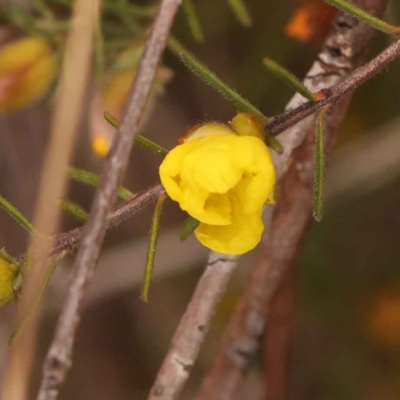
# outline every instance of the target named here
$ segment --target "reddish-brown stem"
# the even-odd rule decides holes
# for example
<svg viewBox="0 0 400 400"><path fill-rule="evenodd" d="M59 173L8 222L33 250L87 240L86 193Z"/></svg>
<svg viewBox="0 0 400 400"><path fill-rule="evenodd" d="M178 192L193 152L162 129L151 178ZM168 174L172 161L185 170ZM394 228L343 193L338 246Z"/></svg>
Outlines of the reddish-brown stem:
<svg viewBox="0 0 400 400"><path fill-rule="evenodd" d="M107 229L111 229L116 227L142 210L157 199L161 194L165 192L161 184L158 184L138 194L133 198L116 207L111 213ZM60 252L63 250L73 251L77 246L82 238L84 227L80 227L67 232L56 235L51 239L52 241L51 254L55 254Z"/></svg>
<svg viewBox="0 0 400 400"><path fill-rule="evenodd" d="M398 40L382 52L376 57L361 67L338 84L322 90L324 95L322 99L317 101L310 101L292 110L287 111L273 118L269 124L265 128L268 133L275 136L311 115L327 106L336 104L342 98L351 91L355 89L382 71L390 63L395 59L400 56L400 40Z"/></svg>

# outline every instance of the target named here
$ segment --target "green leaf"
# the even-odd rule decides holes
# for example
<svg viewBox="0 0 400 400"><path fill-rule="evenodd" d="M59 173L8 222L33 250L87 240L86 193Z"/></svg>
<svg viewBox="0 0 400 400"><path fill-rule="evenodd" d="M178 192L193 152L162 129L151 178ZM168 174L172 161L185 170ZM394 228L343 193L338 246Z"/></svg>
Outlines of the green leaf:
<svg viewBox="0 0 400 400"><path fill-rule="evenodd" d="M184 0L183 2L183 6L187 19L189 27L189 28L194 39L198 42L204 42L204 36L199 20L197 13L197 12L192 1L193 0Z"/></svg>
<svg viewBox="0 0 400 400"><path fill-rule="evenodd" d="M200 223L198 220L190 216L186 219L186 220L182 229L180 236L181 241L185 241L187 238L191 236Z"/></svg>
<svg viewBox="0 0 400 400"><path fill-rule="evenodd" d="M261 111L224 82L219 78L210 70L204 65L196 59L193 55L183 49L180 53L181 58L185 65L190 69L204 81L212 87L225 98L229 101L239 110L253 114L264 127L267 124L269 120Z"/></svg>
<svg viewBox="0 0 400 400"><path fill-rule="evenodd" d="M315 176L314 185L313 208L313 215L316 221L321 221L323 216L324 198L324 187L325 165L324 140L324 115L327 109L324 109L318 113L317 118L316 138L315 155Z"/></svg>
<svg viewBox="0 0 400 400"><path fill-rule="evenodd" d="M76 182L81 183L93 187L98 187L100 183L100 177L92 172L72 167L68 167L68 177L72 180ZM123 201L127 201L131 199L135 196L131 191L121 186L118 190L118 198Z"/></svg>
<svg viewBox="0 0 400 400"><path fill-rule="evenodd" d="M34 315L36 314L44 293L54 271L57 266L67 253L67 251L63 251L55 257L50 265L47 270L42 283L37 294L35 298L29 307L26 314L22 319L20 323L9 338L9 345L13 345L20 336L26 326Z"/></svg>
<svg viewBox="0 0 400 400"><path fill-rule="evenodd" d="M325 2L351 15L374 28L379 30L385 33L398 37L400 34L400 27L393 26L378 18L368 13L362 9L356 6L345 0L325 0Z"/></svg>
<svg viewBox="0 0 400 400"><path fill-rule="evenodd" d="M17 260L16 260L10 255L8 253L5 249L6 248L2 248L1 250L0 248L0 258L2 259L10 265L13 266L17 267L18 270L18 264Z"/></svg>
<svg viewBox="0 0 400 400"><path fill-rule="evenodd" d="M0 196L0 207L4 210L13 218L25 229L29 232L38 234L38 232L34 227L22 213L16 208L6 199L4 197Z"/></svg>
<svg viewBox="0 0 400 400"><path fill-rule="evenodd" d="M251 16L244 1L244 0L227 0L228 4L240 23L244 26L249 28L252 24Z"/></svg>
<svg viewBox="0 0 400 400"><path fill-rule="evenodd" d="M265 141L267 145L279 154L283 154L284 150L284 149L281 143L273 136L267 133L265 136Z"/></svg>
<svg viewBox="0 0 400 400"><path fill-rule="evenodd" d="M280 80L288 86L293 90L299 93L304 97L309 100L314 101L316 100L314 96L302 82L294 75L292 73L276 62L269 58L264 58L263 61L264 66L268 69L270 73Z"/></svg>
<svg viewBox="0 0 400 400"><path fill-rule="evenodd" d="M150 234L150 238L147 255L144 279L141 292L141 298L144 302L148 302L149 292L151 284L153 274L155 258L157 244L160 226L160 221L164 202L168 195L164 194L159 197L153 215Z"/></svg>
<svg viewBox="0 0 400 400"><path fill-rule="evenodd" d="M168 153L169 151L150 140L142 136L137 134L136 136L135 134L135 143L147 149L152 151L165 157ZM108 112L104 112L104 116L105 118L113 127L118 128L119 124L119 121L113 116L109 113Z"/></svg>
<svg viewBox="0 0 400 400"><path fill-rule="evenodd" d="M76 220L77 222L81 224L85 224L87 221L88 217L88 213L78 204L68 199L62 199L64 200L60 200L60 207L62 211L62 212Z"/></svg>

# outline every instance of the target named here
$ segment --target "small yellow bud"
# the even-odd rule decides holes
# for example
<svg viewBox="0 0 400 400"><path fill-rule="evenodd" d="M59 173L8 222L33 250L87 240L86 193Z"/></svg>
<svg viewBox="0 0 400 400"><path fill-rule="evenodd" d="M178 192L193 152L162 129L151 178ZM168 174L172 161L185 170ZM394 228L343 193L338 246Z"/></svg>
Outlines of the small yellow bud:
<svg viewBox="0 0 400 400"><path fill-rule="evenodd" d="M197 139L204 138L208 136L217 134L226 135L230 135L235 134L230 129L223 125L218 123L205 123L196 125L190 129L182 135L178 137L178 143L180 144Z"/></svg>
<svg viewBox="0 0 400 400"><path fill-rule="evenodd" d="M46 92L55 76L56 70L56 63L53 57L50 44L42 38L38 37L29 37L17 40L3 47L0 51L0 112L5 113L19 110L37 100Z"/></svg>
<svg viewBox="0 0 400 400"><path fill-rule="evenodd" d="M104 76L103 81L93 97L91 107L90 124L92 147L93 152L100 157L105 157L110 149L115 136L116 130L104 119L104 112L107 112L117 119L121 119L126 101L133 81L136 73L137 65L144 47L140 45L136 45L131 48L123 52L119 55L110 72ZM163 94L165 84L172 78L172 71L165 67L160 66L157 71L156 78L151 92L149 101L145 112L141 119L141 123L144 123L154 101L156 94ZM102 140L98 140L101 136Z"/></svg>
<svg viewBox="0 0 400 400"><path fill-rule="evenodd" d="M118 71L108 76L104 87L97 93L92 102L91 111L92 151L99 157L105 157L108 153L115 135L115 129L104 119L104 112L106 111L116 118L120 119L126 99L128 95L130 87L135 76L136 68L131 68L122 71Z"/></svg>
<svg viewBox="0 0 400 400"><path fill-rule="evenodd" d="M101 135L95 134L92 143L92 149L95 154L100 157L106 157L108 153L110 145L110 144L106 139L105 137Z"/></svg>
<svg viewBox="0 0 400 400"><path fill-rule="evenodd" d="M17 274L16 268L14 269L4 260L0 258L0 306L2 306L9 302L14 296L13 287L13 282Z"/></svg>
<svg viewBox="0 0 400 400"><path fill-rule="evenodd" d="M264 140L265 136L265 133L262 126L255 116L251 114L247 113L238 113L231 122L231 126L236 133L241 136L254 136Z"/></svg>

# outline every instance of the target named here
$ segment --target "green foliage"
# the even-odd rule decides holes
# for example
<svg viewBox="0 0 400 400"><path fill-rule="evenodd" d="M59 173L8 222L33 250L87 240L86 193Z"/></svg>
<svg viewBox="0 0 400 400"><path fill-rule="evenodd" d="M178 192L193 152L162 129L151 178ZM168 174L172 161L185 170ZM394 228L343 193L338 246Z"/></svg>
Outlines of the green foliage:
<svg viewBox="0 0 400 400"><path fill-rule="evenodd" d="M60 201L60 207L63 212L64 213L69 216L76 220L77 222L81 224L85 224L87 222L88 216L87 212L79 205L76 203L68 199L64 199Z"/></svg>
<svg viewBox="0 0 400 400"><path fill-rule="evenodd" d="M184 241L192 235L196 228L200 225L200 221L199 221L191 216L189 216L186 220L182 229L180 236L181 241Z"/></svg>
<svg viewBox="0 0 400 400"><path fill-rule="evenodd" d="M399 37L400 33L400 27L393 26L378 18L368 13L362 9L356 6L345 0L325 0L325 2L351 15L365 23L385 33Z"/></svg>
<svg viewBox="0 0 400 400"><path fill-rule="evenodd" d="M142 288L141 294L141 298L144 302L148 302L150 288L153 274L155 258L157 244L160 227L160 221L164 202L168 195L164 194L159 197L153 215L151 227L149 244L148 248L145 272Z"/></svg>
<svg viewBox="0 0 400 400"><path fill-rule="evenodd" d="M25 229L29 232L32 233L38 233L36 229L34 227L23 214L6 199L4 197L0 196L0 207L5 211L13 218Z"/></svg>
<svg viewBox="0 0 400 400"><path fill-rule="evenodd" d="M139 134L135 134L135 143L145 148L163 156L165 156L168 154L168 150L167 150L161 146ZM105 112L104 115L105 118L113 127L118 128L119 123L117 119L107 112Z"/></svg>
<svg viewBox="0 0 400 400"><path fill-rule="evenodd" d="M18 263L10 254L9 256L8 252L4 249L6 248L2 248L1 250L0 248L0 258L7 262L10 266L15 266L17 269Z"/></svg>
<svg viewBox="0 0 400 400"><path fill-rule="evenodd" d="M70 167L68 170L68 175L70 179L76 182L84 184L90 186L94 187L98 187L100 183L100 177L94 173L81 169ZM135 196L131 191L121 186L118 190L118 198L123 201L127 201L131 199Z"/></svg>
<svg viewBox="0 0 400 400"><path fill-rule="evenodd" d="M318 113L317 118L316 137L316 141L315 170L314 192L313 203L313 215L316 221L321 221L323 216L324 198L324 187L325 165L324 140L324 115L327 110L325 109Z"/></svg>
<svg viewBox="0 0 400 400"><path fill-rule="evenodd" d="M9 344L12 346L19 337L28 323L31 319L36 313L43 297L44 293L54 271L59 263L64 257L67 253L67 251L63 251L55 257L50 265L47 270L38 292L35 298L29 307L26 314L12 334L9 339Z"/></svg>
<svg viewBox="0 0 400 400"><path fill-rule="evenodd" d="M235 15L239 23L246 27L250 27L252 25L252 21L251 17L244 0L227 0L228 4Z"/></svg>
<svg viewBox="0 0 400 400"><path fill-rule="evenodd" d="M232 103L238 110L250 113L257 117L262 124L266 125L269 120L261 111L224 82L219 78L210 70L206 66L196 59L193 55L183 49L180 53L181 58L185 65L197 75L205 82L211 86L226 99Z"/></svg>
<svg viewBox="0 0 400 400"><path fill-rule="evenodd" d="M187 19L189 27L189 28L194 39L198 42L204 42L204 36L196 10L192 0L184 0L183 2L183 6Z"/></svg>
<svg viewBox="0 0 400 400"><path fill-rule="evenodd" d="M310 92L306 86L294 75L292 73L276 62L269 58L264 58L263 61L264 66L269 70L269 72L288 86L293 90L301 94L302 96L311 101L315 101L314 95Z"/></svg>

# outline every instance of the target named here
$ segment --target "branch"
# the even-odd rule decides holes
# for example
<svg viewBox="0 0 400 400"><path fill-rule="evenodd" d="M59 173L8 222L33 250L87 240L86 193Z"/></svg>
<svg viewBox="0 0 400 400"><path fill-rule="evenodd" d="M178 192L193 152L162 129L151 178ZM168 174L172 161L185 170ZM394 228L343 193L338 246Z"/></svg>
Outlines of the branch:
<svg viewBox="0 0 400 400"><path fill-rule="evenodd" d="M113 210L111 213L108 224L107 229L111 229L116 227L142 210L159 197L165 192L161 184L158 184L138 194L133 198L125 202ZM71 252L77 247L83 235L84 227L79 227L67 232L56 235L51 239L52 243L51 248L51 255L56 254L64 250Z"/></svg>
<svg viewBox="0 0 400 400"><path fill-rule="evenodd" d="M160 369L150 393L149 399L160 399L167 400L177 398L189 376L190 368L183 367L193 365L195 361L216 307L226 287L228 281L237 264L238 257L224 255L211 252L207 268L197 286L194 296L180 322L166 357ZM335 30L326 41L324 50L312 67L304 82L312 92L316 92L339 83L343 76L360 64L365 51L365 45L372 35L372 30L360 24L351 17L341 15L336 19ZM308 117L299 124L281 134L280 139L285 151L282 155L274 155L274 162L279 179L283 175L290 161L291 154L301 143L313 120ZM302 105L304 98L300 95L295 95L286 108L290 110ZM361 33L362 42L354 39ZM213 282L213 286L206 286L209 281ZM345 56L351 51L352 57ZM335 47L340 51L331 51ZM378 10L372 9L368 11L374 12ZM216 396L218 400L223 398ZM215 267L210 269L210 265Z"/></svg>
<svg viewBox="0 0 400 400"><path fill-rule="evenodd" d="M310 218L313 175L313 131L291 161L291 166L282 184L280 199L275 209L269 230L264 234L259 260L250 277L243 296L238 305L215 360L203 383L199 399L220 400L231 399L238 385L259 347L259 341L266 323L270 303L282 276L294 259ZM339 15L334 22L333 32L327 39L324 51L312 68L317 74L310 72L305 82L309 88L312 79L317 79L313 86L330 87L333 79L337 80L350 69L354 69L361 63L372 35L372 29L345 15ZM285 152L289 148L289 152L280 156L273 156L279 175L283 174L290 159L291 152L309 130L310 126L309 118L283 134ZM349 96L341 102L326 116L326 155L332 154L335 137L346 110ZM387 4L386 0L363 1L371 7L368 11L381 16ZM296 103L296 95L289 105Z"/></svg>
<svg viewBox="0 0 400 400"><path fill-rule="evenodd" d="M101 184L96 193L88 222L84 229L82 241L75 262L72 282L58 321L54 338L45 361L43 377L38 398L41 400L56 399L61 385L64 381L68 370L72 363L72 350L77 326L80 321L84 298L96 266L109 220L110 212L117 195L117 191L122 181L139 122L143 114L158 65L165 47L174 18L180 4L180 0L162 0L151 31L133 83L123 118L119 127L110 153L104 165Z"/></svg>
<svg viewBox="0 0 400 400"><path fill-rule="evenodd" d="M376 57L361 67L355 72L336 85L325 89L321 89L320 93L323 98L317 101L310 101L296 108L273 118L271 122L265 128L268 133L275 136L311 115L327 106L335 104L346 95L382 71L390 63L400 56L400 40L398 40L382 52Z"/></svg>
<svg viewBox="0 0 400 400"><path fill-rule="evenodd" d="M197 286L194 294L172 340L170 349L160 369L155 382L152 387L149 395L148 400L171 399L175 399L180 393L189 375L195 359L196 359L201 345L208 330L211 318L222 295L225 291L230 277L236 266L235 257L224 255L214 259L210 258L203 274Z"/></svg>

